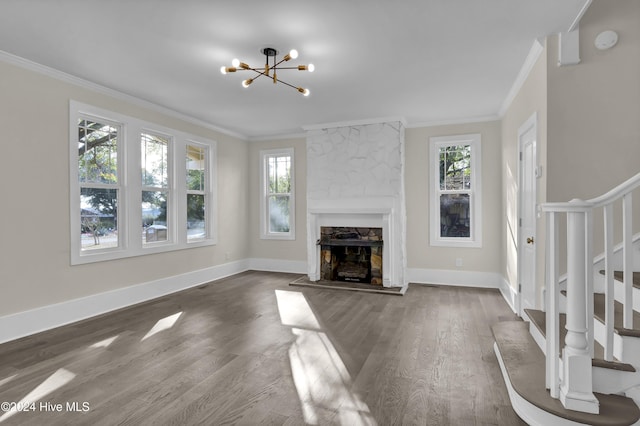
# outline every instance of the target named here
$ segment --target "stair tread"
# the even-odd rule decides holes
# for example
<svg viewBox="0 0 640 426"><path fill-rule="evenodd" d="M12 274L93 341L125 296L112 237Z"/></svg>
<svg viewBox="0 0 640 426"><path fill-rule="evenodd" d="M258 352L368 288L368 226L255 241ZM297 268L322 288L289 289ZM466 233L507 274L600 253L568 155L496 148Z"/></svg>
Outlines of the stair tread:
<svg viewBox="0 0 640 426"><path fill-rule="evenodd" d="M559 399L552 398L545 386L545 375L539 373L545 371L545 360L544 355L528 331L528 323L518 321L506 321L492 325L492 331L510 381L514 390L524 399L543 410L560 417L580 423L598 426L629 425L633 424L640 419L640 410L633 400L623 396L594 393L600 404L600 414L591 414L565 409Z"/></svg>
<svg viewBox="0 0 640 426"><path fill-rule="evenodd" d="M604 347L598 342L594 340L594 357L592 360L592 365L598 367L624 371L635 372L636 370L633 365L615 360L616 361L608 361L604 360ZM532 309L524 309L533 324L535 325L542 335L546 337L546 314L544 311ZM564 347L564 340L567 332L565 327L566 323L566 314L560 314L559 317L560 341L560 348Z"/></svg>
<svg viewBox="0 0 640 426"><path fill-rule="evenodd" d="M640 289L640 272L633 272L633 286ZM623 271L614 271L614 278L617 280L622 282L624 278L624 274ZM605 269L598 271L603 275L605 274Z"/></svg>
<svg viewBox="0 0 640 426"><path fill-rule="evenodd" d="M633 329L623 328L623 306L620 302L616 301L614 303L614 331L620 335L627 336L640 337L640 313L633 311L633 322L634 326ZM594 293L594 315L600 322L605 323L605 295L601 293Z"/></svg>

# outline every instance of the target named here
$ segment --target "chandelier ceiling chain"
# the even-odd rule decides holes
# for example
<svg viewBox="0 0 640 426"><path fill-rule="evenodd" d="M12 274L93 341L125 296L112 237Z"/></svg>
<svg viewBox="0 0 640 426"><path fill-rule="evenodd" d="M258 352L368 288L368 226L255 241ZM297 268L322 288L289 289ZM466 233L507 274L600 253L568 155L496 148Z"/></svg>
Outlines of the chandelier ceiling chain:
<svg viewBox="0 0 640 426"><path fill-rule="evenodd" d="M295 69L302 71L306 71L313 72L315 68L313 64L293 66L279 66L283 63L295 58L299 57L297 50L293 49L278 62L277 57L278 52L275 48L267 47L260 51L265 55L265 66L262 68L255 68L237 59L233 59L231 67L221 66L221 73L224 74L240 71L253 71L258 75L247 79L242 82L242 86L246 88L255 80L261 76L270 77L275 85L278 82L293 88L305 96L309 95L309 90L305 88L295 86L279 79L277 75L277 70ZM272 58L272 63L270 66L270 58Z"/></svg>

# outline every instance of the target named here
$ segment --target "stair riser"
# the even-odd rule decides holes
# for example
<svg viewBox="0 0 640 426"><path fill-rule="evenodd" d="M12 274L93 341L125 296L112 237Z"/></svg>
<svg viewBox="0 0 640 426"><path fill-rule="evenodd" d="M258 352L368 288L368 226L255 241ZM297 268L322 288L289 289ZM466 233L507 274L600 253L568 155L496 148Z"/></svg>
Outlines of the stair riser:
<svg viewBox="0 0 640 426"><path fill-rule="evenodd" d="M629 388L640 385L640 372L630 372L597 367L592 367L593 391L608 394L618 394L623 393Z"/></svg>
<svg viewBox="0 0 640 426"><path fill-rule="evenodd" d="M619 361L633 365L636 369L640 369L640 338L628 336L621 336L614 332L614 343L613 354ZM594 339L604 346L606 331L604 324L597 320L594 320Z"/></svg>
<svg viewBox="0 0 640 426"><path fill-rule="evenodd" d="M613 257L610 261L612 268L616 270L621 270L623 265L623 255L622 244L618 243L614 249ZM633 237L632 251L633 253L633 265L640 265L640 232ZM594 259L594 270L597 275L599 270L605 269L604 255L602 253Z"/></svg>
<svg viewBox="0 0 640 426"><path fill-rule="evenodd" d="M619 301L619 302L623 303L624 297L624 292L625 290L624 283L620 282L621 281L614 280L614 290L615 300ZM638 312L640 312L640 289L634 288L632 289L633 293L633 309Z"/></svg>
<svg viewBox="0 0 640 426"><path fill-rule="evenodd" d="M605 277L597 271L594 271L594 291L597 293L605 293ZM614 294L615 300L622 303L624 298L624 285L621 281L614 280ZM633 291L633 304L634 310L640 312L640 289L634 287L632 291Z"/></svg>
<svg viewBox="0 0 640 426"><path fill-rule="evenodd" d="M545 337L538 329L527 315L525 311L523 316L523 320L529 323L529 332L546 357L546 342Z"/></svg>

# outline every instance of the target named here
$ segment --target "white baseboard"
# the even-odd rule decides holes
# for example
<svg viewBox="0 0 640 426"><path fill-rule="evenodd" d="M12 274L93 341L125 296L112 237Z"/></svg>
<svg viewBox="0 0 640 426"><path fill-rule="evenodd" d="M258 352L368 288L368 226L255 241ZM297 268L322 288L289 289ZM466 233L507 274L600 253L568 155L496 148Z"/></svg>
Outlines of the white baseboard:
<svg viewBox="0 0 640 426"><path fill-rule="evenodd" d="M276 259L258 258L250 258L248 261L249 269L260 271L279 272L294 273L307 274L308 270L306 261L297 261Z"/></svg>
<svg viewBox="0 0 640 426"><path fill-rule="evenodd" d="M510 286L509 282L503 277L501 276L499 289L503 297L511 309L514 313L518 314L516 306L517 306L517 297L518 297L516 289Z"/></svg>
<svg viewBox="0 0 640 426"><path fill-rule="evenodd" d="M407 268L406 275L409 283L439 285L458 286L488 288L501 288L502 277L499 273L470 271L448 270L413 268Z"/></svg>
<svg viewBox="0 0 640 426"><path fill-rule="evenodd" d="M127 287L120 289L71 300L9 315L0 317L0 343L6 342L105 313L193 287L248 270L250 262L245 259L208 268Z"/></svg>

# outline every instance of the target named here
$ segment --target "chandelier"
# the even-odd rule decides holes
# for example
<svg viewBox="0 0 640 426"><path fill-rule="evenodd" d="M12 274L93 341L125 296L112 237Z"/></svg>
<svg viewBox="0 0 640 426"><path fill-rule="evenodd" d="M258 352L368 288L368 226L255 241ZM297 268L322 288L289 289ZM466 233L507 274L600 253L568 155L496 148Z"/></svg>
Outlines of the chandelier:
<svg viewBox="0 0 640 426"><path fill-rule="evenodd" d="M237 59L233 59L231 67L221 66L221 73L224 74L240 71L254 71L257 75L252 78L248 78L242 82L242 86L246 88L250 85L258 78L264 76L271 79L275 85L278 82L295 89L306 97L310 94L309 90L305 88L295 86L279 79L277 74L277 70L296 69L300 71L305 71L314 72L314 64L291 66L279 66L283 63L298 58L298 51L293 49L278 62L277 57L278 51L271 47L266 47L260 51L265 55L265 66L262 68L255 68Z"/></svg>

